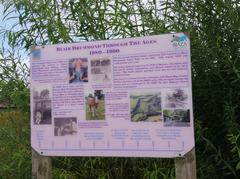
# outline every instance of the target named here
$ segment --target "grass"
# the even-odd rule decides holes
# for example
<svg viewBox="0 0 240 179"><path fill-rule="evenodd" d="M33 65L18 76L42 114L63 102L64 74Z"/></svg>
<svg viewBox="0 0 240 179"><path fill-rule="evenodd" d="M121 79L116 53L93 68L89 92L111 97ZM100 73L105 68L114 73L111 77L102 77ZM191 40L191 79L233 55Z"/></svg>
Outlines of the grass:
<svg viewBox="0 0 240 179"><path fill-rule="evenodd" d="M92 178L100 179L121 178L143 178L150 179L154 178L167 179L174 179L174 161L169 159L149 158L131 158L109 157L52 157L53 163L53 178L59 179L76 179L81 178L85 179ZM24 179L31 179L31 156L30 135L29 116L18 111L6 111L0 113L0 178L7 179L15 178Z"/></svg>
<svg viewBox="0 0 240 179"><path fill-rule="evenodd" d="M0 178L31 178L31 152L30 143L29 138L30 140L30 134L29 121L26 115L22 114L21 112L17 111L6 110L0 112L0 127L1 125L0 132Z"/></svg>
<svg viewBox="0 0 240 179"><path fill-rule="evenodd" d="M86 104L86 120L105 120L105 101L103 100L99 100L99 102L97 112L97 116L95 117L93 117L90 111L90 109L87 103Z"/></svg>
<svg viewBox="0 0 240 179"><path fill-rule="evenodd" d="M130 98L130 106L132 110L136 105L137 103L137 99Z"/></svg>

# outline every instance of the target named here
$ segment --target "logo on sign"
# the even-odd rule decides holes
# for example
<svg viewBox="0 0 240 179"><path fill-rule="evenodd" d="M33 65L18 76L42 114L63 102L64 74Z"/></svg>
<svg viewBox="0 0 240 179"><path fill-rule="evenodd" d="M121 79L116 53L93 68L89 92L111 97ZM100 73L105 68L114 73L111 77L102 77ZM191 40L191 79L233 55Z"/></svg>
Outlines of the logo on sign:
<svg viewBox="0 0 240 179"><path fill-rule="evenodd" d="M179 48L187 46L187 39L188 39L186 35L179 36L175 35L173 35L173 39L171 41L174 48Z"/></svg>
<svg viewBox="0 0 240 179"><path fill-rule="evenodd" d="M40 49L36 49L32 51L32 57L35 58L39 58L41 55L41 50Z"/></svg>

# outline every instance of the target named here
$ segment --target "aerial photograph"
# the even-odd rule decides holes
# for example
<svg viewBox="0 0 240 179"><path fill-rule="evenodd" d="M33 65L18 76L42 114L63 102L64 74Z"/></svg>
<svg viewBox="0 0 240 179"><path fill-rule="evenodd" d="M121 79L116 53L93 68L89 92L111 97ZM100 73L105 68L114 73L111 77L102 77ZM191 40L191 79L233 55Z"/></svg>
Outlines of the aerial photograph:
<svg viewBox="0 0 240 179"><path fill-rule="evenodd" d="M134 92L130 94L130 98L131 114L131 121L134 122L142 122L140 121L147 122L158 122L162 121L162 116L161 97L161 92Z"/></svg>

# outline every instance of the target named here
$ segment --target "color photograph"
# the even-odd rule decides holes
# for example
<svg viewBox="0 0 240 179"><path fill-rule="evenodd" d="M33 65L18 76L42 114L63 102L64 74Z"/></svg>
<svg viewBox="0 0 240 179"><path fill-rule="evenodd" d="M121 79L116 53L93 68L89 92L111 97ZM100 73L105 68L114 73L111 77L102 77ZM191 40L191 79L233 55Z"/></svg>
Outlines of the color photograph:
<svg viewBox="0 0 240 179"><path fill-rule="evenodd" d="M105 120L105 98L104 94L102 90L94 90L92 91L88 91L85 97L86 105L86 120Z"/></svg>
<svg viewBox="0 0 240 179"><path fill-rule="evenodd" d="M161 92L134 92L130 94L130 98L131 114L131 121L134 122L142 122L140 121L149 122L158 122L162 121L162 116L161 97Z"/></svg>
<svg viewBox="0 0 240 179"><path fill-rule="evenodd" d="M88 63L87 58L75 58L70 60L69 61L69 83L75 83L88 82Z"/></svg>
<svg viewBox="0 0 240 179"><path fill-rule="evenodd" d="M0 179L109 179L240 179L240 0L1 0L0 9ZM61 129L69 123L77 124L77 135L68 127ZM95 92L100 93L96 98Z"/></svg>
<svg viewBox="0 0 240 179"><path fill-rule="evenodd" d="M185 127L190 126L190 111L188 108L187 110L181 109L177 109L173 110L169 109L165 109L163 110L164 122L164 126L168 126L181 127Z"/></svg>

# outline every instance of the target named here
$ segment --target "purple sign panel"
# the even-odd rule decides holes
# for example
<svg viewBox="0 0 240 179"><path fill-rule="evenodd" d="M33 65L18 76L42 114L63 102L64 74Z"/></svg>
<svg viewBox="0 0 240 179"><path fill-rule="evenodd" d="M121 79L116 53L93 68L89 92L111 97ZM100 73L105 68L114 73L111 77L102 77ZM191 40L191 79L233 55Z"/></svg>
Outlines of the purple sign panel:
<svg viewBox="0 0 240 179"><path fill-rule="evenodd" d="M42 155L51 156L111 156L134 157L162 157L171 158L184 155L194 147L193 111L192 104L190 47L189 38L183 33L176 33L144 37L79 43L38 46L32 48L31 59L31 146Z"/></svg>

